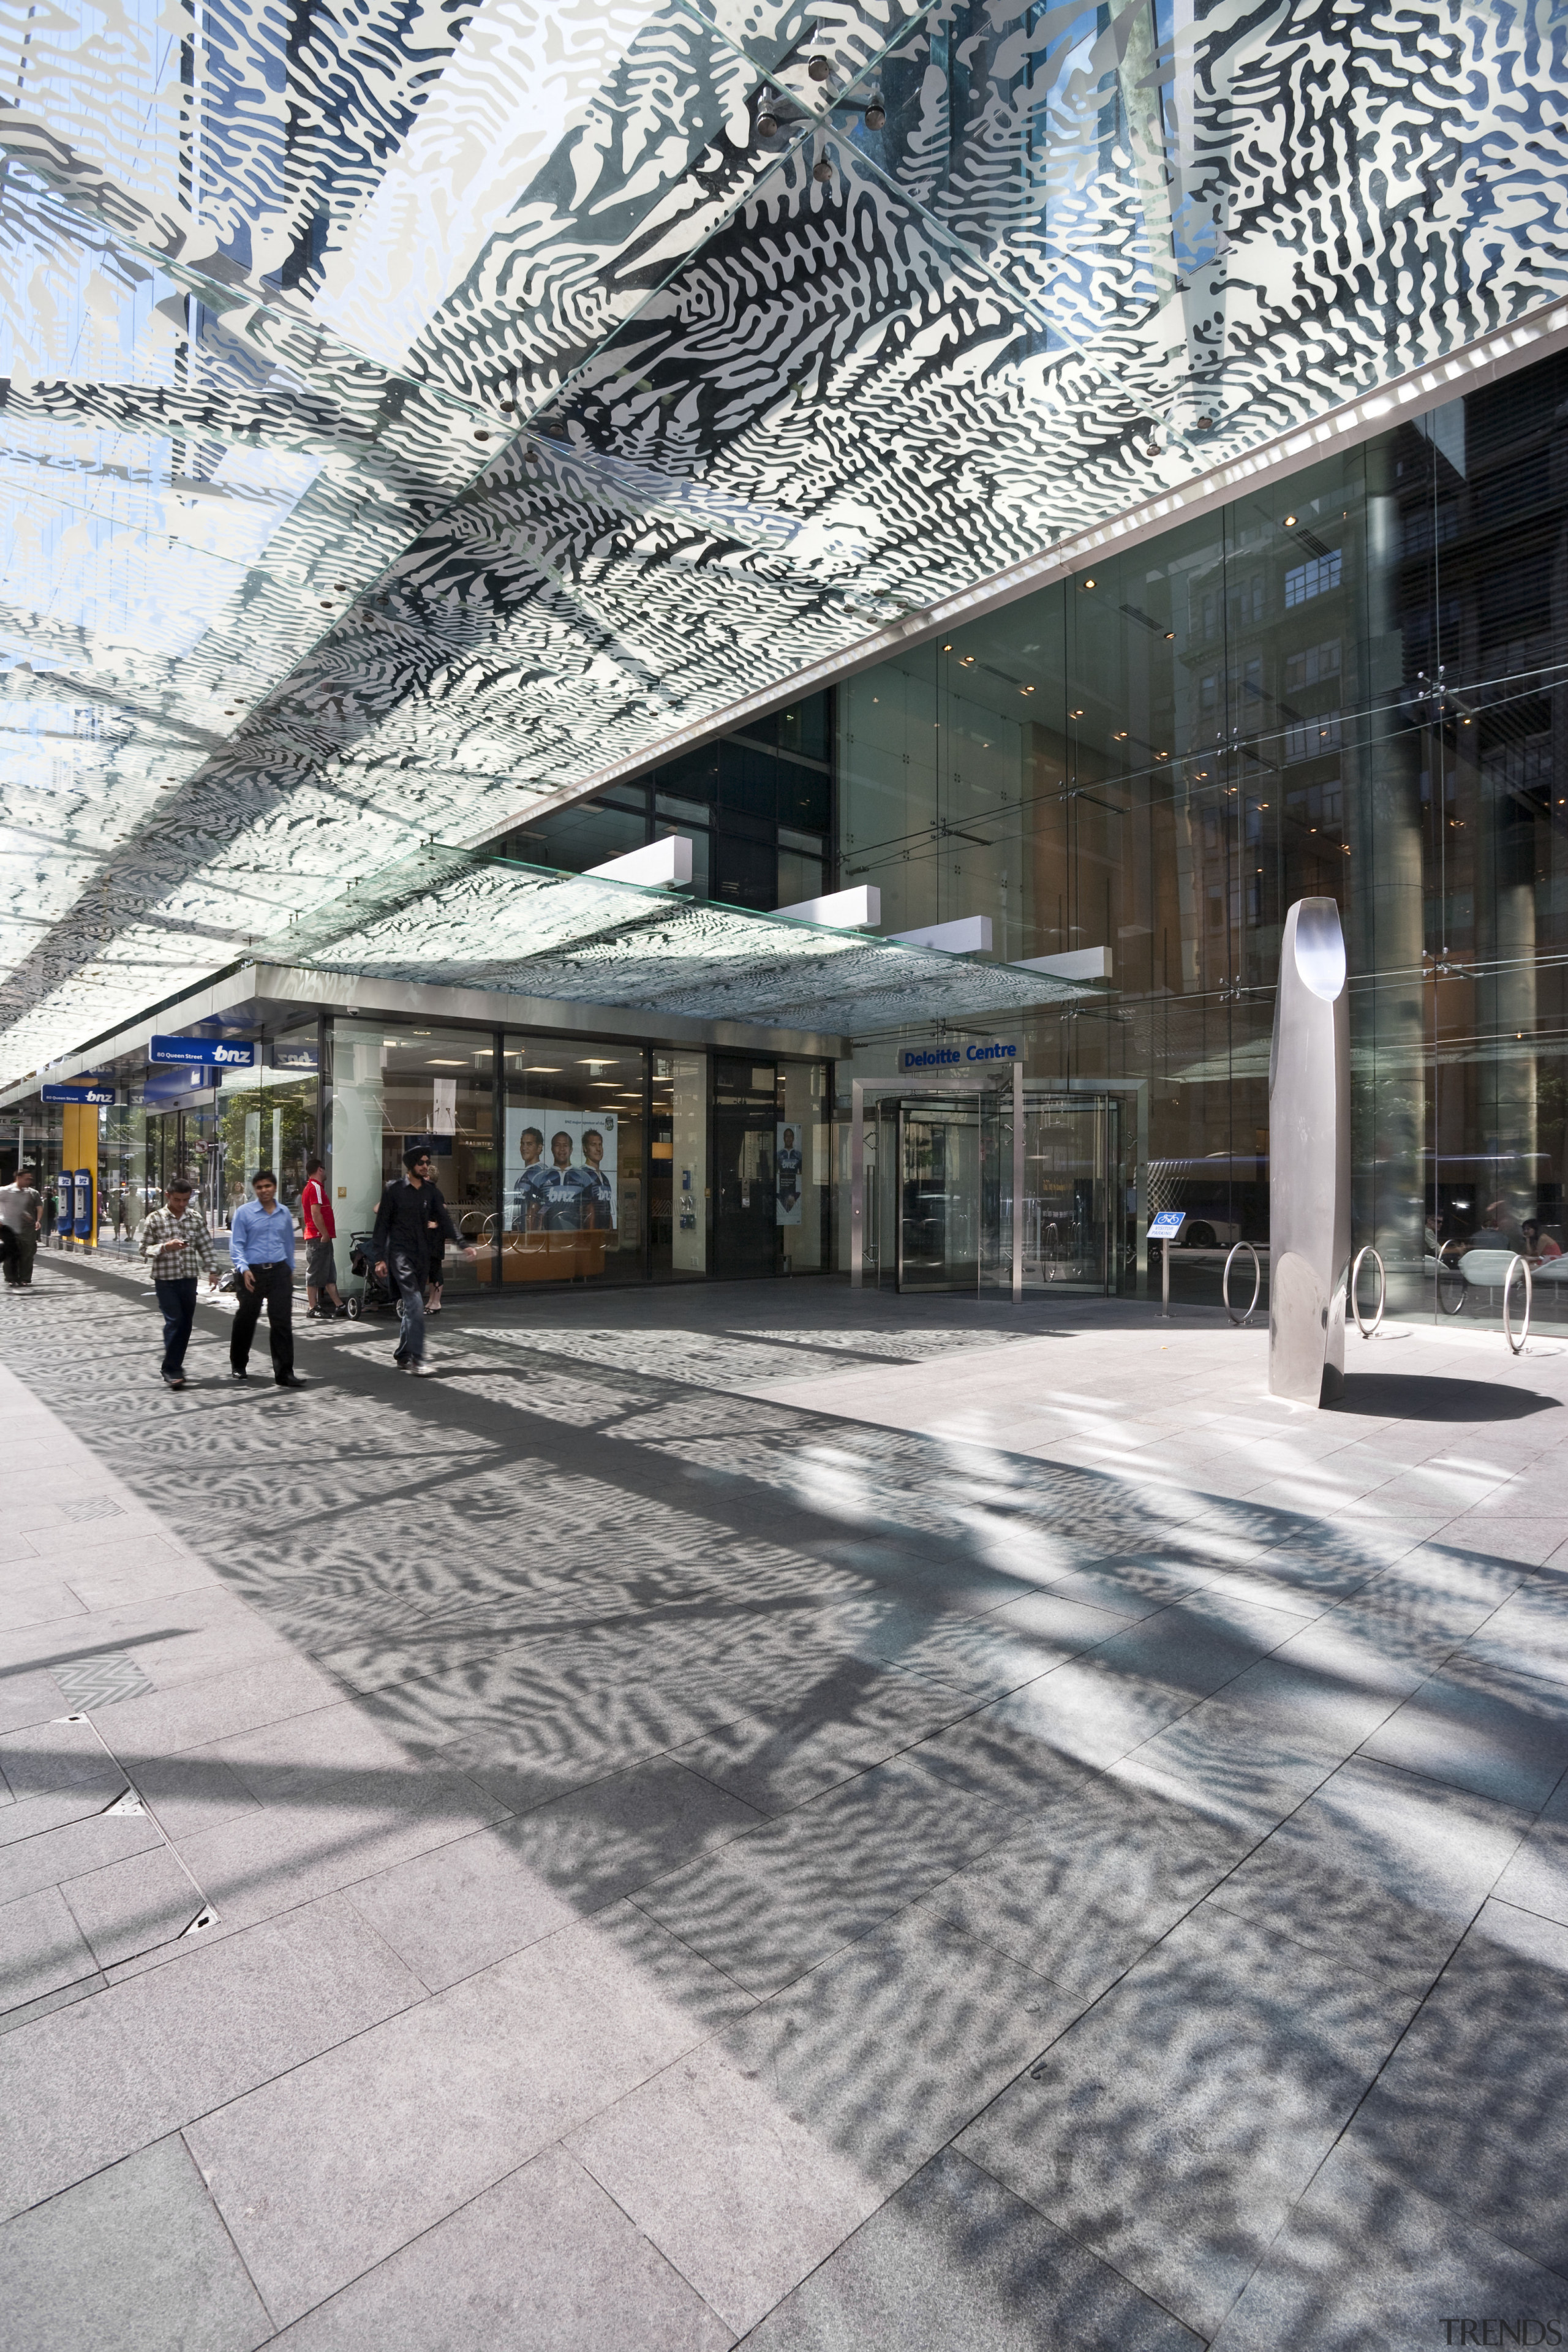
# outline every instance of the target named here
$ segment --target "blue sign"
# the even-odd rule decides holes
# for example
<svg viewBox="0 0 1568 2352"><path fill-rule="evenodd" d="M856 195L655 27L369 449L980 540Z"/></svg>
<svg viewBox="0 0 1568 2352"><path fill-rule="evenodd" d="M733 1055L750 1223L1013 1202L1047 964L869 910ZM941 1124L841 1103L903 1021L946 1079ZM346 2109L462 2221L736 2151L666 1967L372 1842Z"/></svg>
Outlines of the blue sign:
<svg viewBox="0 0 1568 2352"><path fill-rule="evenodd" d="M251 1041L154 1035L149 1043L149 1060L154 1063L204 1066L210 1068L254 1066L257 1048Z"/></svg>
<svg viewBox="0 0 1568 2352"><path fill-rule="evenodd" d="M93 1239L93 1174L89 1169L81 1168L76 1171L74 1179L74 1234L77 1238L86 1240Z"/></svg>
<svg viewBox="0 0 1568 2352"><path fill-rule="evenodd" d="M898 1066L900 1072L921 1071L1015 1061L1020 1057L1020 1047L1013 1043L994 1042L900 1049Z"/></svg>
<svg viewBox="0 0 1568 2352"><path fill-rule="evenodd" d="M117 1091L113 1086L74 1084L42 1086L40 1095L43 1103L114 1105Z"/></svg>
<svg viewBox="0 0 1568 2352"><path fill-rule="evenodd" d="M197 1090L215 1086L218 1074L207 1068L170 1067L152 1070L145 1082L142 1094L146 1102L154 1103L182 1100Z"/></svg>
<svg viewBox="0 0 1568 2352"><path fill-rule="evenodd" d="M1175 1210L1165 1210L1157 1213L1150 1219L1147 1236L1151 1239L1174 1239L1179 1234L1185 1218L1185 1213Z"/></svg>

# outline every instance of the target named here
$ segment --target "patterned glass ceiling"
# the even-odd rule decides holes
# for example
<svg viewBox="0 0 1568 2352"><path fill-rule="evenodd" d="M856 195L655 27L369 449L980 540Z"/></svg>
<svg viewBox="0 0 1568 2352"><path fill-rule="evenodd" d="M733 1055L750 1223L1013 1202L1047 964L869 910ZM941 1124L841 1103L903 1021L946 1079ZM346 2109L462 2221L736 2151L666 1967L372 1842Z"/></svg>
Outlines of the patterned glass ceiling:
<svg viewBox="0 0 1568 2352"><path fill-rule="evenodd" d="M347 929L355 887L434 838L472 845L822 659L848 656L878 630L1553 299L1568 286L1563 6L1404 5L912 5L912 0L374 0L355 10L246 0L8 0L0 112L5 576L0 582L1 1084L304 920Z"/></svg>
<svg viewBox="0 0 1568 2352"><path fill-rule="evenodd" d="M707 1021L727 1020L788 1029L871 1035L935 1020L1006 1017L1046 1003L1079 1001L1093 991L1041 972L716 903L684 901L667 891L431 847L358 888L337 916L298 924L264 952L298 969L526 995Z"/></svg>

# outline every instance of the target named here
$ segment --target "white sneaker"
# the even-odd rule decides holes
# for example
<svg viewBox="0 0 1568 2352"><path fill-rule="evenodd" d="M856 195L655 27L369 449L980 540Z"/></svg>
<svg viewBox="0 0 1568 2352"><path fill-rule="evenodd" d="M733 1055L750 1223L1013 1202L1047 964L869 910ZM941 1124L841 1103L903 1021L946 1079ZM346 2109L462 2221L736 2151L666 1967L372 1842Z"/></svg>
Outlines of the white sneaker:
<svg viewBox="0 0 1568 2352"><path fill-rule="evenodd" d="M431 1374L435 1370L434 1364L425 1358L415 1360L412 1368L416 1376L424 1376Z"/></svg>

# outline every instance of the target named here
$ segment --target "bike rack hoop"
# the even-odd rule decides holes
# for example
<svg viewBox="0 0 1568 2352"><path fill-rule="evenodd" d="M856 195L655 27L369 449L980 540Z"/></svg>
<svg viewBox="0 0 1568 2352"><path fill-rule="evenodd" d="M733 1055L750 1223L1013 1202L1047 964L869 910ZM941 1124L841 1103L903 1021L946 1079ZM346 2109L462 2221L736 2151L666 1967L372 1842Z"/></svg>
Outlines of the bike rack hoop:
<svg viewBox="0 0 1568 2352"><path fill-rule="evenodd" d="M1241 1241L1233 1244L1227 1255L1222 1276L1222 1299L1232 1325L1241 1328L1248 1323L1258 1306L1261 1289L1261 1263L1258 1250L1250 1242ZM1231 1306L1229 1292L1229 1283L1232 1263L1242 1249L1250 1252L1254 1267L1254 1288L1251 1299L1244 1312L1238 1315Z"/></svg>
<svg viewBox="0 0 1568 2352"><path fill-rule="evenodd" d="M1532 1304L1532 1277L1528 1259L1517 1254L1510 1260L1504 1281L1502 1301L1502 1320L1504 1335L1512 1354L1517 1356L1522 1353L1528 1337ZM1524 1318L1518 1339L1514 1339L1510 1316L1510 1303L1516 1270L1523 1274L1525 1296Z"/></svg>
<svg viewBox="0 0 1568 2352"><path fill-rule="evenodd" d="M1354 1259L1350 1280L1350 1300L1352 1311L1360 1336L1365 1340L1374 1338L1383 1321L1386 1302L1386 1274L1380 1252L1368 1244L1359 1252ZM1370 1328L1363 1324L1359 1299L1359 1278L1363 1263L1370 1258L1377 1267L1379 1289L1375 1313Z"/></svg>

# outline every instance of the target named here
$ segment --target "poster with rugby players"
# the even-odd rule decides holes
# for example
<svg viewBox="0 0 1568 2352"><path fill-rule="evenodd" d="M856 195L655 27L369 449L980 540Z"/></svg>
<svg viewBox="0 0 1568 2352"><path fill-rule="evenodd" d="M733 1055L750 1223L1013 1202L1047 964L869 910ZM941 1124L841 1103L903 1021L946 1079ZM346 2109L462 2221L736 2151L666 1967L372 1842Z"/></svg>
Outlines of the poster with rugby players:
<svg viewBox="0 0 1568 2352"><path fill-rule="evenodd" d="M616 1113L508 1108L505 1125L507 1223L512 1232L616 1231L617 1223L617 1120Z"/></svg>

